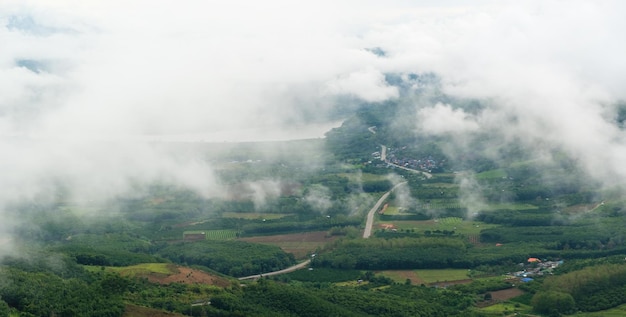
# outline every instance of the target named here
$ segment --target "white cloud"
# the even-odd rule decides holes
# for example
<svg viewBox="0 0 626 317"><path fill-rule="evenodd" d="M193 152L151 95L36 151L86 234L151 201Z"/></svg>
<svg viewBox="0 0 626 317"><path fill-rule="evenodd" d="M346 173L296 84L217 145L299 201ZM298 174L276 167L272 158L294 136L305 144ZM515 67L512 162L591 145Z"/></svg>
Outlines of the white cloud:
<svg viewBox="0 0 626 317"><path fill-rule="evenodd" d="M422 108L418 110L418 129L424 132L432 134L454 133L473 132L479 130L479 124L469 115L461 109L453 109L450 105L438 103L433 107Z"/></svg>
<svg viewBox="0 0 626 317"><path fill-rule="evenodd" d="M459 132L487 128L518 137L561 145L601 176L626 176L622 164L626 155L625 133L605 121L612 102L625 99L626 65L623 60L626 44L623 38L625 5L618 1L526 1L475 1L471 6L461 1L345 1L320 1L301 3L286 1L119 1L39 1L5 0L0 5L0 129L0 151L6 154L0 167L3 188L9 188L3 200L47 189L43 180L57 174L82 191L104 192L124 190L127 178L157 179L169 178L206 193L217 190L210 166L195 158L180 159L146 145L126 141L146 135L156 136L216 134L246 128L262 137L265 132L308 121L310 116L333 109L336 94L349 94L370 102L398 97L398 92L383 81L383 74L390 72L436 72L442 79L444 91L452 96L489 99L492 107L486 112L471 115L442 104L421 110L419 117L427 130L434 133ZM18 65L19 60L36 60L45 66L38 74ZM363 48L381 47L387 54L381 59ZM116 146L106 147L92 140L117 139Z"/></svg>

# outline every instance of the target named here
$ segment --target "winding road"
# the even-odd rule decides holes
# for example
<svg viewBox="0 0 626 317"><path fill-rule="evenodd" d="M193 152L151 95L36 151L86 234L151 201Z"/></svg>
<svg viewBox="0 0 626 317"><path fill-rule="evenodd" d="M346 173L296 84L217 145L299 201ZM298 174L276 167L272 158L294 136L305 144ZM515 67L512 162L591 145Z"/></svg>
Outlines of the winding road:
<svg viewBox="0 0 626 317"><path fill-rule="evenodd" d="M292 272L305 267L310 264L311 260L310 259L290 267L277 271L260 274L247 276L238 278L240 280L256 279L260 278L264 276L270 276L284 274Z"/></svg>
<svg viewBox="0 0 626 317"><path fill-rule="evenodd" d="M368 238L371 236L373 224L374 216L375 212L379 209L383 202L387 199L391 192L400 186L407 183L408 182L403 182L395 185L394 187L384 194L381 197L376 203L370 210L367 215L366 224L365 229L363 234L363 238Z"/></svg>
<svg viewBox="0 0 626 317"><path fill-rule="evenodd" d="M376 203L369 211L367 215L366 224L365 229L363 234L363 238L368 238L371 236L375 213L389 196L391 192L400 186L406 184L406 182L402 182L397 184L384 194L381 197ZM243 280L258 279L264 276L270 276L284 274L288 273L304 268L310 264L311 259L307 260L293 266L280 270L266 273L247 276L238 278L239 280Z"/></svg>

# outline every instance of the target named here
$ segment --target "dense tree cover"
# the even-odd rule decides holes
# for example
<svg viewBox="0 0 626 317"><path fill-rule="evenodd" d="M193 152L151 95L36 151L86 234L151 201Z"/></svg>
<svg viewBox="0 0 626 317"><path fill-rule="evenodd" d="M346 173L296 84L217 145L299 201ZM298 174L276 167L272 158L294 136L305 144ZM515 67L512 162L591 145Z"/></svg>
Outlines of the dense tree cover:
<svg viewBox="0 0 626 317"><path fill-rule="evenodd" d="M163 262L163 260L150 254L153 250L153 246L150 242L135 236L124 233L112 233L103 235L89 234L78 234L58 243L51 245L50 249L73 256L79 264L90 265L123 266L141 263L154 262Z"/></svg>
<svg viewBox="0 0 626 317"><path fill-rule="evenodd" d="M467 263L464 259L467 253L467 245L462 241L455 238L433 237L422 237L420 238L400 238L390 239L372 238L364 240L347 240L337 244L332 251L319 255L312 262L314 266L347 269L361 269L365 270L388 269L404 269L427 268L456 267L462 268L467 267Z"/></svg>
<svg viewBox="0 0 626 317"><path fill-rule="evenodd" d="M578 218L575 222L571 222L567 225L535 226L505 226L481 230L481 241L496 243L506 243L523 241L533 243L537 242L542 244L545 249L560 250L570 252L573 250L583 250L598 251L607 254L624 249L626 240L623 232L624 218L603 218L598 216L591 218L587 216Z"/></svg>
<svg viewBox="0 0 626 317"><path fill-rule="evenodd" d="M339 226L341 227L356 226L360 224L362 220L355 218L349 218L344 216L322 217L317 216L316 219L304 221L287 221L284 219L275 222L271 221L258 221L241 226L242 235L253 235L275 233L297 232L308 231L314 231L328 229Z"/></svg>
<svg viewBox="0 0 626 317"><path fill-rule="evenodd" d="M372 286L366 287L338 287L330 285L311 287L304 284L300 285L289 285L279 284L271 281L261 280L256 284L248 286L243 289L243 296L239 297L226 293L216 296L212 298L212 306L236 314L244 315L246 311L253 311L255 316L467 316L467 310L473 303L473 297L456 292L423 287L400 285L388 285L373 291Z"/></svg>
<svg viewBox="0 0 626 317"><path fill-rule="evenodd" d="M125 290L119 288L116 281L120 278L116 275L110 275L92 284L77 278L64 279L49 273L30 273L12 268L3 268L0 272L0 278L5 282L0 285L0 297L11 307L30 316L49 316L53 315L66 316L119 316L123 313L124 307L120 291Z"/></svg>
<svg viewBox="0 0 626 317"><path fill-rule="evenodd" d="M575 312L575 301L571 295L563 292L555 291L542 291L534 295L531 301L534 311L545 314L560 316L560 314L570 314Z"/></svg>
<svg viewBox="0 0 626 317"><path fill-rule="evenodd" d="M172 244L158 251L160 255L176 263L188 265L199 265L207 267L224 274L238 277L269 272L285 268L296 263L292 254L286 253L276 246L249 243L242 241L203 241L201 242Z"/></svg>
<svg viewBox="0 0 626 317"><path fill-rule="evenodd" d="M341 270L322 268L316 268L312 270L300 270L289 273L279 277L279 279L283 281L295 280L305 282L317 282L326 283L331 282L356 281L359 279L364 279L362 270Z"/></svg>
<svg viewBox="0 0 626 317"><path fill-rule="evenodd" d="M626 263L620 263L618 264L609 264L597 265L579 270L548 278L544 282L542 288L545 293L538 292L536 296L546 301L555 296L554 292L559 292L571 297L577 308L584 311L595 311L602 310L620 305L626 302ZM556 299L563 300L563 295ZM569 312L565 310L559 310L559 312ZM541 296L549 297L547 299ZM569 298L567 301L569 306ZM540 310L536 306L535 309Z"/></svg>

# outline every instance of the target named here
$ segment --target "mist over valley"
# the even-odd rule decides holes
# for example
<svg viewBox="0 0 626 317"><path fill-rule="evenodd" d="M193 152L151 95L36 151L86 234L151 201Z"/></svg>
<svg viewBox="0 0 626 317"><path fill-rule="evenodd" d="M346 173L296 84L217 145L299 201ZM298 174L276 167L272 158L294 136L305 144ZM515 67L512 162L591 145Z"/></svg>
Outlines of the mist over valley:
<svg viewBox="0 0 626 317"><path fill-rule="evenodd" d="M618 1L476 1L471 4L461 1L360 1L293 3L286 1L245 2L185 1L27 1L7 0L0 7L0 316L503 316L619 315L626 308L626 186L625 78L624 5Z"/></svg>

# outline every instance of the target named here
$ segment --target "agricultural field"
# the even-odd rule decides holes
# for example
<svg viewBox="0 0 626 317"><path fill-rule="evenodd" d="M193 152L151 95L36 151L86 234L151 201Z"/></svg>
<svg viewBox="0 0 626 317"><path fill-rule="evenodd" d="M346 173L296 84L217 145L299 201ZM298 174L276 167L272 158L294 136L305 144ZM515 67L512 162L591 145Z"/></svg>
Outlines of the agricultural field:
<svg viewBox="0 0 626 317"><path fill-rule="evenodd" d="M412 229L418 232L422 233L426 231L444 230L453 231L458 234L469 235L476 235L480 234L480 231L489 228L497 227L497 225L484 223L479 221L470 221L455 217L448 217L439 219L419 221L405 220L379 222L375 222L375 226L380 228L381 224L390 224L397 229L410 230Z"/></svg>
<svg viewBox="0 0 626 317"><path fill-rule="evenodd" d="M382 210L384 210L384 215L410 215L411 213L404 212L405 210L404 208L391 206L388 206Z"/></svg>
<svg viewBox="0 0 626 317"><path fill-rule="evenodd" d="M228 218L245 219L250 220L261 219L272 220L279 219L283 218L287 216L291 216L292 214L269 213L259 213L237 212L225 212L221 214L223 218Z"/></svg>
<svg viewBox="0 0 626 317"><path fill-rule="evenodd" d="M420 278L415 270L387 270L383 271L376 272L393 280L397 283L405 283L407 279L411 281L411 284L416 285L426 284L426 282Z"/></svg>
<svg viewBox="0 0 626 317"><path fill-rule="evenodd" d="M535 210L539 208L535 205L527 203L491 203L487 205L484 207L485 211L502 210L513 210L517 211L526 210Z"/></svg>
<svg viewBox="0 0 626 317"><path fill-rule="evenodd" d="M462 206L460 202L456 199L432 199L427 202L422 202L421 208L429 210L432 209L458 209L462 208Z"/></svg>
<svg viewBox="0 0 626 317"><path fill-rule="evenodd" d="M227 230L203 230L185 231L182 236L189 234L198 234L202 233L206 235L206 240L231 240L236 238L237 236L237 231L235 230L231 230L225 229Z"/></svg>
<svg viewBox="0 0 626 317"><path fill-rule="evenodd" d="M522 317L527 316L527 317L538 316L532 313L532 307L518 303L504 302L493 304L479 309L479 311L487 316L518 316Z"/></svg>
<svg viewBox="0 0 626 317"><path fill-rule="evenodd" d="M441 282L449 282L465 280L469 278L467 269L429 269L427 270L415 270L418 277L427 284Z"/></svg>
<svg viewBox="0 0 626 317"><path fill-rule="evenodd" d="M239 239L244 241L263 244L274 245L279 247L286 252L291 253L298 259L302 259L307 257L317 249L338 238L335 236L328 236L327 231L318 231L314 232L310 232L293 234L262 236L244 238Z"/></svg>
<svg viewBox="0 0 626 317"><path fill-rule="evenodd" d="M507 173L502 169L493 169L495 170L490 170L483 172L479 173L475 175L476 179L499 179L507 177Z"/></svg>
<svg viewBox="0 0 626 317"><path fill-rule="evenodd" d="M106 267L96 266L83 266L88 270L94 272L98 271L103 269L108 272L115 272L121 275L130 277L146 275L155 273L167 275L172 274L176 272L176 267L174 264L166 263L143 263L135 265L122 267L114 267L110 266Z"/></svg>
<svg viewBox="0 0 626 317"><path fill-rule="evenodd" d="M467 269L452 269L432 270L386 270L377 272L384 276L388 277L398 283L404 283L408 278L413 285L428 284L443 282L450 282L461 281L466 282L469 278Z"/></svg>

